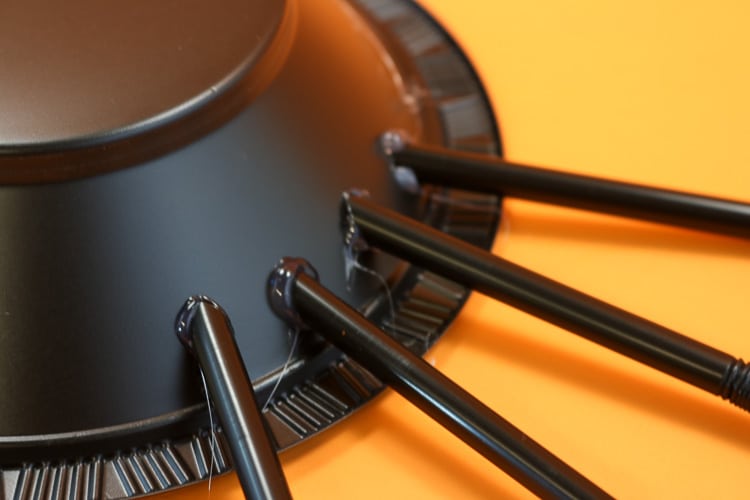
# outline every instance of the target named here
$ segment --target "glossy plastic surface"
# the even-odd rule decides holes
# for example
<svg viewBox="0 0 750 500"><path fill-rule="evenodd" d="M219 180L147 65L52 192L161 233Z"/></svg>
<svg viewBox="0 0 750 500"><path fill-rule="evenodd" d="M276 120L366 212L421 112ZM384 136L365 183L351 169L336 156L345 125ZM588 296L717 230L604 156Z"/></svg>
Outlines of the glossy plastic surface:
<svg viewBox="0 0 750 500"><path fill-rule="evenodd" d="M230 319L220 305L206 297L194 296L188 299L177 318L175 326L176 335L186 348L197 360L207 391L227 439L235 471L247 497L258 499L290 499L288 487L272 440L272 436L263 419L260 406L238 349ZM215 440L211 445L212 453L215 447Z"/></svg>
<svg viewBox="0 0 750 500"><path fill-rule="evenodd" d="M424 4L451 30L474 61L499 115L508 159L744 200L750 199L750 153L747 149L750 73L746 63L748 5L726 0L712 4L670 1L594 2L463 0L423 0ZM615 495L625 499L696 498L741 498L747 494L747 465L750 461L750 418L740 410L691 387L476 294L448 333L426 358ZM750 274L750 245L746 241L514 201L505 205L503 225L494 252L674 329L738 355L750 355L750 320L747 309ZM529 494L393 393L318 438L281 455L294 498L527 498ZM231 475L213 481L211 499L242 499L236 480ZM206 484L201 486L163 498L207 498Z"/></svg>
<svg viewBox="0 0 750 500"><path fill-rule="evenodd" d="M746 397L750 391L749 366L728 354L617 307L446 234L436 229L387 209L361 196L347 194L344 199L349 222L369 245L397 256L416 265L557 326L721 397L744 409L750 409L750 400Z"/></svg>
<svg viewBox="0 0 750 500"><path fill-rule="evenodd" d="M303 319L317 332L350 356L411 403L531 491L543 498L610 498L606 493L511 423L504 419L423 359L404 346L333 294L315 278L305 274L296 274L286 288L287 299ZM278 266L273 273L278 275ZM287 267L284 272L290 274Z"/></svg>

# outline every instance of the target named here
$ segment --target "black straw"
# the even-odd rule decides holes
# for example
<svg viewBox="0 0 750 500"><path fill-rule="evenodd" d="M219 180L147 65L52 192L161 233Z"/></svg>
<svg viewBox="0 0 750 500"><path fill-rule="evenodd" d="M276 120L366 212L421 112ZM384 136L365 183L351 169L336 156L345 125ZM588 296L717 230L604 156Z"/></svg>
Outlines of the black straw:
<svg viewBox="0 0 750 500"><path fill-rule="evenodd" d="M291 497L277 454L271 442L269 433L258 407L253 389L235 341L230 321L221 307L205 296L190 297L177 317L176 328L177 335L189 351L195 355L205 376L209 392L227 438L235 467L246 499L290 499Z"/></svg>
<svg viewBox="0 0 750 500"><path fill-rule="evenodd" d="M611 498L606 493L490 409L437 370L394 340L320 284L312 265L301 259L285 259L273 270L268 283L268 299L274 312L293 326L312 328L354 359L439 423L540 497L549 498Z"/></svg>
<svg viewBox="0 0 750 500"><path fill-rule="evenodd" d="M422 183L490 193L656 222L745 238L750 237L750 204L724 199L569 173L506 161L499 157L453 150L443 147L413 143L397 132L388 132L381 137L381 145L390 163L397 181L403 188L414 192Z"/></svg>
<svg viewBox="0 0 750 500"><path fill-rule="evenodd" d="M508 304L726 399L746 410L750 410L750 366L730 355L566 286L414 220L382 207L355 193L345 193L342 204L342 215L347 244L360 248L368 246L376 247L486 295Z"/></svg>

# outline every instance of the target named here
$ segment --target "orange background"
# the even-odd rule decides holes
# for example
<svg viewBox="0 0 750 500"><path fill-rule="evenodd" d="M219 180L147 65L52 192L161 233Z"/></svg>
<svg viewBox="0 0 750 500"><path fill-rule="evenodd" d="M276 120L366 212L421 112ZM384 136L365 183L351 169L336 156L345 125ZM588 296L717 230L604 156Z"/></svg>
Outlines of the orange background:
<svg viewBox="0 0 750 500"><path fill-rule="evenodd" d="M474 62L496 110L508 159L750 201L750 67L748 63L750 4L741 1L693 2L633 0L629 2L575 1L425 0L421 3L445 25ZM726 402L475 293L447 335L427 356L428 360L557 455L618 498L734 498L746 496L750 458L750 416ZM750 315L747 310L750 281L750 242L511 200L505 206L495 253L737 356L750 357ZM284 454L281 459L295 498L525 498L530 494L395 394L389 392L342 424ZM235 476L214 479L211 498L242 498ZM208 498L206 484L167 494L162 498Z"/></svg>

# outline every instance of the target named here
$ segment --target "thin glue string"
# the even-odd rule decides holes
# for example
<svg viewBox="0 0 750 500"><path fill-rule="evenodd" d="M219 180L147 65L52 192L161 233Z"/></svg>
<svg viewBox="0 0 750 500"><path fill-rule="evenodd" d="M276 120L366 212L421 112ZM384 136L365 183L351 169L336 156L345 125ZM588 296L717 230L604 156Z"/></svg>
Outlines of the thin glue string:
<svg viewBox="0 0 750 500"><path fill-rule="evenodd" d="M210 500L211 494L212 481L214 466L218 471L218 463L214 451L217 444L216 435L213 418L212 405L209 396L205 375L201 367L199 370L203 385L209 417L210 433L210 456L208 484L208 497Z"/></svg>
<svg viewBox="0 0 750 500"><path fill-rule="evenodd" d="M358 256L361 251L369 250L369 246L360 236L358 227L353 222L354 218L351 210L351 206L347 203L347 220L349 225L344 240L343 252L344 260L346 287L350 293L354 277L354 270L358 270L376 277L379 281L386 294L388 302L390 319L393 324L395 321L395 303L389 286L386 279L378 272L365 266L358 261Z"/></svg>
<svg viewBox="0 0 750 500"><path fill-rule="evenodd" d="M471 200L460 199L448 196L442 193L434 192L430 194L430 201L444 205L478 210L483 211L491 211L495 213L499 212L500 207L496 205L493 206L487 203L483 203ZM488 208L491 206L491 210Z"/></svg>
<svg viewBox="0 0 750 500"><path fill-rule="evenodd" d="M300 334L300 328L290 328L287 332L288 336L291 340L291 347L287 358L282 368L282 372L277 379L274 386L271 391L262 408L261 412L265 411L273 399L283 379L287 373L295 352Z"/></svg>
<svg viewBox="0 0 750 500"><path fill-rule="evenodd" d="M395 322L395 303L389 286L385 278L375 270L367 267L358 262L354 256L350 257L354 260L349 265L354 269L361 271L377 278L386 295L389 308L389 316L392 323ZM347 289L351 292L351 285L349 281L347 284Z"/></svg>
<svg viewBox="0 0 750 500"><path fill-rule="evenodd" d="M480 211L491 212L497 215L502 211L502 215L500 218L500 222L496 236L494 246L498 247L506 242L510 236L511 230L511 213L508 209L507 205L504 207L499 204L492 206L491 210L487 207L491 206L484 204L468 200L462 200L450 197L440 193L430 193L430 200L436 203L444 205L470 209Z"/></svg>
<svg viewBox="0 0 750 500"><path fill-rule="evenodd" d="M511 213L506 209L501 217L497 235L495 239L495 243L493 246L497 248L503 247L510 238L511 230Z"/></svg>

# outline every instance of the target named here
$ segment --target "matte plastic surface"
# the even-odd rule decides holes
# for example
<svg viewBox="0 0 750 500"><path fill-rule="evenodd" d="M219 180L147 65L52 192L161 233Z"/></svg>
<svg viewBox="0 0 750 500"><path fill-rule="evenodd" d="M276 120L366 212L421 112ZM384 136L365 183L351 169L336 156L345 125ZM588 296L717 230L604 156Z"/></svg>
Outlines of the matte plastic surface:
<svg viewBox="0 0 750 500"><path fill-rule="evenodd" d="M750 35L746 27L750 5L726 0L710 4L670 1L595 2L519 2L488 0L422 0L456 37L473 59L498 113L507 158L516 161L738 199L750 198L750 152L747 147L750 110L750 70L745 62ZM429 361L591 478L619 499L740 498L747 494L747 465L750 461L749 415L708 394L475 293L447 335L426 355ZM750 273L750 244L741 240L517 201L505 203L503 225L493 251L523 265L728 352L746 356L750 351L750 317L747 313ZM435 498L529 498L528 493L395 394L386 394L379 401L312 441L281 455L294 498ZM231 476L213 481L211 499L241 498L236 480ZM164 498L207 498L205 484L186 495L182 492Z"/></svg>
<svg viewBox="0 0 750 500"><path fill-rule="evenodd" d="M355 39L362 22L332 1L301 13L293 50L273 85L247 110L219 130L185 148L142 165L67 183L23 186L0 185L0 217L6 236L0 240L0 289L4 290L0 318L0 392L6 402L0 406L1 437L79 432L124 424L163 415L203 402L190 361L171 335L174 314L188 295L205 292L224 305L240 335L237 340L253 381L276 370L288 356L286 330L267 309L262 286L268 267L293 248L303 248L320 259L319 270L338 277L340 293L346 290L337 225L339 192L353 184L365 185L379 198L397 204L402 197L383 169L372 144L379 131L394 121L411 130L420 125L414 111L399 103L402 96L376 44L367 39ZM321 33L329 23L343 24L355 42L339 48L336 33ZM342 105L340 95L352 87L360 89L347 106ZM298 83L317 71L323 72L300 93ZM352 65L346 79L335 73L338 64ZM327 64L314 60L314 53L331 57ZM335 163L343 157L358 169ZM13 460L6 452L0 459Z"/></svg>
<svg viewBox="0 0 750 500"><path fill-rule="evenodd" d="M0 63L0 111L0 183L49 182L75 178L144 162L206 134L240 111L265 88L284 62L293 38L293 7L284 0L223 0L212 6L199 1L132 2L122 5L83 0L61 3L42 0L5 2L0 17L0 44L4 51Z"/></svg>

